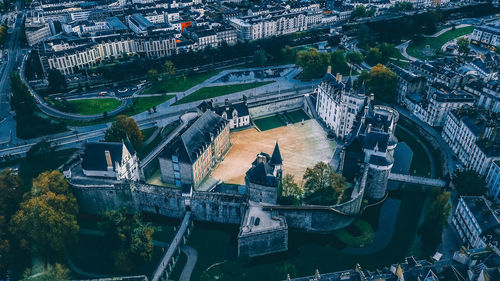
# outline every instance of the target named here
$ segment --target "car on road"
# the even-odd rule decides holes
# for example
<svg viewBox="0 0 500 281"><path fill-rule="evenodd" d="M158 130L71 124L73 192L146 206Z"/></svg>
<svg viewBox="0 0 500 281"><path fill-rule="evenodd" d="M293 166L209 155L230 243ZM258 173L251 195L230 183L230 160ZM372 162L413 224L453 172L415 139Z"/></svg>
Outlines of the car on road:
<svg viewBox="0 0 500 281"><path fill-rule="evenodd" d="M128 91L128 88L120 88L122 89L118 89L119 94L120 93L123 93Z"/></svg>
<svg viewBox="0 0 500 281"><path fill-rule="evenodd" d="M101 91L99 94L99 96L105 96L107 93L107 91Z"/></svg>

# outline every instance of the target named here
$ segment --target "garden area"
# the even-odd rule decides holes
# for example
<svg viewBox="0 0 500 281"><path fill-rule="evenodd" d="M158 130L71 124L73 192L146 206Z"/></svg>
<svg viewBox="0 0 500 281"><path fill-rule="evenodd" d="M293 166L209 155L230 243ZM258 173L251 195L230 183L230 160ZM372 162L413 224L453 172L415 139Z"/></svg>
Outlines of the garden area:
<svg viewBox="0 0 500 281"><path fill-rule="evenodd" d="M122 103L121 101L116 99L110 98L98 98L96 99L84 99L67 101L68 106L63 109L66 112L84 115L93 115L100 114L111 111L119 107Z"/></svg>
<svg viewBox="0 0 500 281"><path fill-rule="evenodd" d="M203 73L199 73L186 76L185 75L180 77L163 80L155 83L146 89L140 94L146 94L169 93L180 92L185 91L193 87L218 74L221 70L216 70Z"/></svg>
<svg viewBox="0 0 500 281"><path fill-rule="evenodd" d="M340 241L349 246L356 247L362 247L367 245L373 242L375 232L374 232L373 228L369 223L365 221L357 218L354 222L347 227L336 231L335 235Z"/></svg>
<svg viewBox="0 0 500 281"><path fill-rule="evenodd" d="M226 95L248 90L269 84L274 82L272 80L267 82L259 82L247 83L231 85L218 86L206 87L200 89L192 93L173 104L175 105L198 101L213 98Z"/></svg>
<svg viewBox="0 0 500 281"><path fill-rule="evenodd" d="M469 26L465 27L459 28L447 31L440 35L436 37L421 37L417 39L412 40L410 44L407 49L407 52L409 55L419 59L427 59L435 56L441 52L441 47L447 42L465 35L469 34L473 32L474 28L473 26ZM427 50L427 45L429 47Z"/></svg>
<svg viewBox="0 0 500 281"><path fill-rule="evenodd" d="M253 121L260 131L264 131L269 130L290 124L301 122L310 119L310 118L302 109L276 114L269 116L261 118L256 119Z"/></svg>

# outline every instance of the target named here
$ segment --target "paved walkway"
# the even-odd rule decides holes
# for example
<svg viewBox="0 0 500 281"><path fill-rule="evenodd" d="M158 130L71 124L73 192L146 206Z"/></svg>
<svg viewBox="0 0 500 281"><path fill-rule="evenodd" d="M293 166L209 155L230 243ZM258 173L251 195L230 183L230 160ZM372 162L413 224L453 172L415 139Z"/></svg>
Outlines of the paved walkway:
<svg viewBox="0 0 500 281"><path fill-rule="evenodd" d="M198 253L194 248L187 246L182 246L181 249L186 255L187 257L187 261L184 267L180 276L179 281L188 281L191 279L191 275L196 264L198 257Z"/></svg>
<svg viewBox="0 0 500 281"><path fill-rule="evenodd" d="M431 35L423 35L423 37L433 38L437 37L446 32L453 29L453 27L447 27L449 28L445 28ZM455 25L455 29L461 28L464 27L470 26L470 24L461 24L456 26Z"/></svg>
<svg viewBox="0 0 500 281"><path fill-rule="evenodd" d="M410 61L414 61L418 60L418 59L414 57L409 55L407 52L407 48L409 45L411 41L412 40L409 40L397 46L396 47L404 57L408 59Z"/></svg>

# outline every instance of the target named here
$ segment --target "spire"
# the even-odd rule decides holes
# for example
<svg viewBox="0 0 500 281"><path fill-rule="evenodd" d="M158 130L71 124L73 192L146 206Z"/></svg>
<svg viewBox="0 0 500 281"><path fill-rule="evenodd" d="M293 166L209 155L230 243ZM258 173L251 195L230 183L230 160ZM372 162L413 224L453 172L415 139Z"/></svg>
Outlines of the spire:
<svg viewBox="0 0 500 281"><path fill-rule="evenodd" d="M282 159L278 143L278 141L276 141L276 144L271 158L270 163L274 165L282 165Z"/></svg>
<svg viewBox="0 0 500 281"><path fill-rule="evenodd" d="M347 92L351 90L352 88L353 83L352 82L351 76L350 75L346 83L345 89Z"/></svg>
<svg viewBox="0 0 500 281"><path fill-rule="evenodd" d="M359 89L359 94L365 95L366 93L365 84L363 80L362 84Z"/></svg>

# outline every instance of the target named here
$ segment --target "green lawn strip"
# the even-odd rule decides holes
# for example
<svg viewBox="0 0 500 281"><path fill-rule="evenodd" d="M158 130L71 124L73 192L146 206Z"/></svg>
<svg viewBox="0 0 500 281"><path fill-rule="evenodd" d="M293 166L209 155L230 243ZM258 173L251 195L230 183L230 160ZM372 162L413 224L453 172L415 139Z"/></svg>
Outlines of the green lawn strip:
<svg viewBox="0 0 500 281"><path fill-rule="evenodd" d="M353 235L345 228L335 231L335 234L338 239L347 245L355 247L362 247L367 245L373 242L374 236L374 231L372 227L369 223L365 221L360 219L356 219L350 227L356 227L361 234L356 236Z"/></svg>
<svg viewBox="0 0 500 281"><path fill-rule="evenodd" d="M174 78L165 80L155 83L146 89L141 94L151 94L162 93L171 92L169 93L186 91L196 85L199 84L223 71L221 70L212 71Z"/></svg>
<svg viewBox="0 0 500 281"><path fill-rule="evenodd" d="M135 98L132 106L129 107L120 113L128 116L132 116L143 112L155 106L157 106L174 97L173 95L165 95L161 96L157 96L147 97ZM116 117L112 116L114 117L109 117L91 121L81 121L69 120L65 119L53 118L54 119L69 126L86 126L100 124L114 121Z"/></svg>
<svg viewBox="0 0 500 281"><path fill-rule="evenodd" d="M92 115L99 114L110 111L120 106L122 102L119 100L111 98L100 98L98 99L88 99L74 100L68 101L72 108L72 113L75 113L83 115Z"/></svg>
<svg viewBox="0 0 500 281"><path fill-rule="evenodd" d="M271 116L259 119L255 119L254 122L257 127L262 131L264 131L280 127L286 125L277 115L273 115Z"/></svg>
<svg viewBox="0 0 500 281"><path fill-rule="evenodd" d="M157 128L158 127L152 127L147 129L141 130L142 132L143 138L145 143L150 137L151 137Z"/></svg>
<svg viewBox="0 0 500 281"><path fill-rule="evenodd" d="M175 103L173 105L192 102L222 96L247 90L269 84L275 81L268 81L266 82L257 82L240 84L219 86L205 87L198 90L183 98Z"/></svg>
<svg viewBox="0 0 500 281"><path fill-rule="evenodd" d="M302 110L294 110L296 111L286 112L285 115L290 122L295 123L302 122L302 120L306 120L310 119L308 115Z"/></svg>
<svg viewBox="0 0 500 281"><path fill-rule="evenodd" d="M161 134L158 134L151 143L142 146L142 147L138 152L138 157L141 159L147 155L156 147L161 143L162 139Z"/></svg>
<svg viewBox="0 0 500 281"><path fill-rule="evenodd" d="M424 59L428 57L420 52L421 50L427 46L428 44L430 48L436 51L441 49L442 46L447 42L459 37L469 34L473 32L474 28L473 26L468 26L466 27L458 28L454 30L450 30L442 34L437 37L424 37L416 42L414 41L411 42L407 49L407 53L411 56L417 58Z"/></svg>

